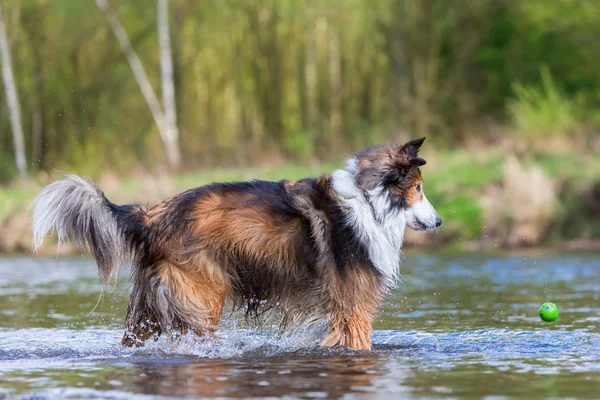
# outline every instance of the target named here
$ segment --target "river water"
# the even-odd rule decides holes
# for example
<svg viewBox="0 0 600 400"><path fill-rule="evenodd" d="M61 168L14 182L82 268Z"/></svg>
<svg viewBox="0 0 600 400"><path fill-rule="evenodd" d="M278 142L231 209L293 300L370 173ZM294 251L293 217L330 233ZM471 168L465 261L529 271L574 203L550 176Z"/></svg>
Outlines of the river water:
<svg viewBox="0 0 600 400"><path fill-rule="evenodd" d="M239 314L224 314L223 327L212 341L197 342L187 338L175 345L161 339L137 350L119 346L129 284L126 270L114 288L105 291L99 303L101 288L93 261L87 258L66 259L0 258L0 397L97 398L197 397L224 398L478 398L511 397L534 398L600 398L600 254L529 253L525 255L459 254L408 255L403 261L401 285L387 300L375 324L373 352L355 352L343 349L321 349L317 345L323 333L320 328L291 337L280 337L267 327L260 330L247 326ZM562 313L555 323L545 323L536 315L540 304L548 300L556 302Z"/></svg>

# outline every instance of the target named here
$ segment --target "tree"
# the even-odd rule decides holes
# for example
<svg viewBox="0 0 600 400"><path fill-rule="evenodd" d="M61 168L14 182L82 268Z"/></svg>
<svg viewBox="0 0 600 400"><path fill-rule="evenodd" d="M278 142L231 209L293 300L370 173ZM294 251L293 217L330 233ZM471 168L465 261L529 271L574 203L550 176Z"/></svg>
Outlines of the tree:
<svg viewBox="0 0 600 400"><path fill-rule="evenodd" d="M178 144L178 134L176 125L169 125L177 123L174 117L174 89L172 75L172 60L168 63L170 66L170 75L167 67L163 66L162 55L161 56L161 65L163 69L163 77L170 76L170 85L168 82L166 92L171 91L167 96L171 96L172 100L169 105L172 109L169 111L171 114L167 116L163 110L148 78L141 62L130 41L126 31L120 22L117 15L113 11L106 0L96 0L96 4L104 14L109 25L123 50L138 84L153 116L166 151L169 167L174 170L178 169L181 163L180 150ZM161 13L168 13L168 1L161 0L158 7L159 21L159 33L166 28L160 27L162 19L166 19L162 23L164 24L167 17L160 16ZM169 42L168 47L164 52L169 52L164 57L171 57L170 46ZM166 33L168 36L168 24L167 22ZM161 38L161 53L163 47ZM165 93L165 89L163 85L163 94Z"/></svg>
<svg viewBox="0 0 600 400"><path fill-rule="evenodd" d="M175 97L175 90L173 74L173 63L169 27L169 0L158 0L157 7L157 18L158 32L160 51L161 79L162 87L163 103L165 118L165 132L168 140L167 151L171 153L169 159L174 159L178 167L180 163L180 157L178 141L179 131L178 133L177 123Z"/></svg>
<svg viewBox="0 0 600 400"><path fill-rule="evenodd" d="M0 57L2 64L2 72L5 88L7 101L9 109L9 113L14 142L15 157L18 170L21 177L25 177L27 173L26 157L25 153L24 138L21 122L20 106L13 73L8 39L1 6L0 7Z"/></svg>

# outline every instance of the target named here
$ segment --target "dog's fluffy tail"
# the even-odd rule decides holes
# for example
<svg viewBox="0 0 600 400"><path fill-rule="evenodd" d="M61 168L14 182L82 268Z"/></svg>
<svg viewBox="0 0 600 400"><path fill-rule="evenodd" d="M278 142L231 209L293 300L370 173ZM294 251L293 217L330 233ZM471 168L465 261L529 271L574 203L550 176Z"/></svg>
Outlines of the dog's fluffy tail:
<svg viewBox="0 0 600 400"><path fill-rule="evenodd" d="M102 278L107 282L118 273L119 267L131 260L140 248L133 237L131 232L144 230L143 211L140 206L119 206L111 203L100 189L90 182L75 175L67 175L67 178L55 182L45 187L34 202L33 221L33 231L34 245L36 250L41 246L45 235L56 229L59 244L70 237L77 243L89 248L97 263Z"/></svg>

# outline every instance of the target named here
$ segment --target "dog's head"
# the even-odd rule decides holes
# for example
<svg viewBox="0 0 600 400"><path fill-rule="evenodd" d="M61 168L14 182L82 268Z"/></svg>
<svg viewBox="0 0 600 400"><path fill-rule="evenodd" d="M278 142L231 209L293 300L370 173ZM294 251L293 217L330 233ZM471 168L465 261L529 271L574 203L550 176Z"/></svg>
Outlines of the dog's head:
<svg viewBox="0 0 600 400"><path fill-rule="evenodd" d="M387 216L396 212L404 213L407 225L412 229L417 231L436 228L442 224L441 219L434 208L427 199L424 193L423 181L419 167L426 164L425 160L418 156L419 149L426 138L420 138L409 142L402 146L391 144L372 147L357 154L355 158L349 159L346 170L354 175L356 184L371 205L378 219L382 222Z"/></svg>

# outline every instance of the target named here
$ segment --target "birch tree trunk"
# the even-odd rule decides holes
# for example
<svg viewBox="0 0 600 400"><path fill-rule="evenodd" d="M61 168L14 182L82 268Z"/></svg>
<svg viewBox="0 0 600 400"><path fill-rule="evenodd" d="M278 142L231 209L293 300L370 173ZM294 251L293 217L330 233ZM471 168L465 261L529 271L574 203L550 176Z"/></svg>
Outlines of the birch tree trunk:
<svg viewBox="0 0 600 400"><path fill-rule="evenodd" d="M31 164L32 170L38 170L42 164L42 154L44 121L43 102L44 91L42 77L42 59L39 47L35 47L39 43L37 34L32 35L29 31L30 36L29 38L34 47L32 51L33 69L32 76L33 82L32 107L32 117Z"/></svg>
<svg viewBox="0 0 600 400"><path fill-rule="evenodd" d="M39 65L37 65L34 74L34 90L35 90L32 114L32 146L31 150L32 162L33 169L38 169L41 164L42 148L43 126L42 97L41 74L39 70Z"/></svg>
<svg viewBox="0 0 600 400"><path fill-rule="evenodd" d="M148 105L154 120L156 124L167 155L168 162L171 169L178 169L180 165L179 147L173 147L173 142L166 127L166 117L138 56L132 46L128 36L118 17L110 7L107 0L96 0L96 4L105 15L107 21L112 31L124 52L127 60L130 66L142 93Z"/></svg>
<svg viewBox="0 0 600 400"><path fill-rule="evenodd" d="M304 68L306 88L305 87L306 92L308 132L309 138L311 145L314 145L317 137L318 112L317 97L317 66L316 43L315 33L316 27L310 26L306 34L306 55Z"/></svg>
<svg viewBox="0 0 600 400"><path fill-rule="evenodd" d="M178 140L179 134L177 126L177 121L175 97L175 91L172 53L169 26L169 0L158 0L157 7L157 18L160 53L161 76L162 88L163 105L165 117L165 132L167 140L166 146L169 159L174 161L177 167L179 167L181 159Z"/></svg>
<svg viewBox="0 0 600 400"><path fill-rule="evenodd" d="M26 177L27 173L27 167L24 142L24 137L21 122L20 106L12 68L10 52L5 24L4 23L4 17L0 5L0 57L2 64L2 73L4 82L12 132L14 141L15 157L18 170L21 177Z"/></svg>
<svg viewBox="0 0 600 400"><path fill-rule="evenodd" d="M339 148L339 140L341 136L342 120L342 83L341 58L340 45L338 33L336 29L330 29L329 34L329 50L330 88L331 92L330 95L331 103L330 128L331 132L330 141L330 149Z"/></svg>

